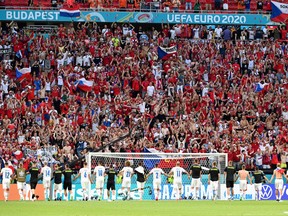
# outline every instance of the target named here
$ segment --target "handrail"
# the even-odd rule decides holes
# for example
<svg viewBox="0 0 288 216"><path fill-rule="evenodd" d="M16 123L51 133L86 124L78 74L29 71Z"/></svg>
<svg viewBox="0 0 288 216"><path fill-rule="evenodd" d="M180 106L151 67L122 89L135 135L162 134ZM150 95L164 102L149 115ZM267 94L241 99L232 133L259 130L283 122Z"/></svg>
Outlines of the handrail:
<svg viewBox="0 0 288 216"><path fill-rule="evenodd" d="M137 8L126 8L128 9L114 7L100 8L80 8L80 11L107 12L111 11L116 12L124 12L133 10L136 12L149 12L166 13L170 13L168 12L164 12L162 6L158 9L155 9L151 6L155 3L151 2L149 8L141 8L143 7ZM60 9L60 8L42 6L38 7L20 6L0 6L0 10L52 10L56 11ZM199 10L201 11L196 11L200 13L217 14L221 13L230 14L259 14L259 11L248 11L228 10ZM195 10L187 10L179 8L179 11L175 13L194 13ZM272 13L269 11L264 11L264 10L260 12L262 13L260 14L268 15Z"/></svg>

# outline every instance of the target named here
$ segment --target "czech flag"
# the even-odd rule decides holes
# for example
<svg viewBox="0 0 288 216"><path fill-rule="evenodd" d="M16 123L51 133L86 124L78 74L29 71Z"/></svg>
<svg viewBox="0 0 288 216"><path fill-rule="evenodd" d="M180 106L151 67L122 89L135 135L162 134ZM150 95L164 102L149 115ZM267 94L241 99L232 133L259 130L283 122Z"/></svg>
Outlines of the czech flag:
<svg viewBox="0 0 288 216"><path fill-rule="evenodd" d="M93 86L93 81L87 80L84 78L79 79L76 83L76 86L83 91L88 92L92 90Z"/></svg>
<svg viewBox="0 0 288 216"><path fill-rule="evenodd" d="M79 6L77 5L73 6L69 6L71 7L65 6L64 7L60 9L60 16L67 17L79 17L80 15L80 13Z"/></svg>
<svg viewBox="0 0 288 216"><path fill-rule="evenodd" d="M267 87L268 83L257 83L255 89L256 94L257 92L261 92L265 87L266 85Z"/></svg>
<svg viewBox="0 0 288 216"><path fill-rule="evenodd" d="M161 156L160 156L156 154L160 152L153 148L147 148L145 147L143 152L148 154L144 157L148 159L144 159L144 166L149 170L150 170L155 167L156 164L160 164L159 163L161 160ZM160 159L157 159L158 158Z"/></svg>
<svg viewBox="0 0 288 216"><path fill-rule="evenodd" d="M19 81L25 79L25 78L27 79L31 77L31 69L30 67L28 68L24 68L20 69L16 68L16 77Z"/></svg>
<svg viewBox="0 0 288 216"><path fill-rule="evenodd" d="M272 8L271 21L278 22L285 22L288 18L288 4L286 3L282 3L274 1L271 1L272 5Z"/></svg>
<svg viewBox="0 0 288 216"><path fill-rule="evenodd" d="M159 46L157 50L158 54L158 58L161 59L166 60L170 58L172 56L177 54L177 49L176 45L174 46L168 47L166 48Z"/></svg>

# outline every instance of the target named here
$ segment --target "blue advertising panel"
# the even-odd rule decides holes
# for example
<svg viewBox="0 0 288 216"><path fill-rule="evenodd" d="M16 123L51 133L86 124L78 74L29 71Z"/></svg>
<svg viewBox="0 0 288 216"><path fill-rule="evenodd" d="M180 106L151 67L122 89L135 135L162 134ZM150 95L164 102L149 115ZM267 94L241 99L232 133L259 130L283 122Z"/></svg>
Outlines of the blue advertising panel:
<svg viewBox="0 0 288 216"><path fill-rule="evenodd" d="M270 21L270 15L258 14L213 14L199 13L195 14L191 13L167 13L157 12L159 13L151 12L113 12L97 11L99 12L91 11L82 11L80 17L72 17L74 18L60 16L60 11L56 10L0 10L0 21L30 21L37 22L35 21L66 22L82 22L86 21L107 22L121 22L142 23L167 23L175 24L179 23L190 24L232 25L270 25L275 23Z"/></svg>

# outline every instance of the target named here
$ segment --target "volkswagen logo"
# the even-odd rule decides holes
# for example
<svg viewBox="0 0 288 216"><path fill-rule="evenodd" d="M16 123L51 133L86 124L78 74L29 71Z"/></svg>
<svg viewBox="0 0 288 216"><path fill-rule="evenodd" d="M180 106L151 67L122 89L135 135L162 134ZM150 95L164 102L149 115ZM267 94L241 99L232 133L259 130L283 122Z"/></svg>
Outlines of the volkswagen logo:
<svg viewBox="0 0 288 216"><path fill-rule="evenodd" d="M263 185L262 188L261 198L267 200L271 198L273 193L273 192L272 188L268 185Z"/></svg>

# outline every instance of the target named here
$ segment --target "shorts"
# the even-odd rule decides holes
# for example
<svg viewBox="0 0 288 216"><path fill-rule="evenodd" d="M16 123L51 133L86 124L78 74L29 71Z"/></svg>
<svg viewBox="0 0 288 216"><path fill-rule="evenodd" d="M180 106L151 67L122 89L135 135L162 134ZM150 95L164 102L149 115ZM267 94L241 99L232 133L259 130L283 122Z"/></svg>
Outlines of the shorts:
<svg viewBox="0 0 288 216"><path fill-rule="evenodd" d="M182 188L182 182L180 181L175 181L174 179L173 184L173 188L177 188L181 190Z"/></svg>
<svg viewBox="0 0 288 216"><path fill-rule="evenodd" d="M234 181L226 181L226 188L233 188L234 186Z"/></svg>
<svg viewBox="0 0 288 216"><path fill-rule="evenodd" d="M51 180L49 179L43 179L43 187L45 188L49 188L51 184Z"/></svg>
<svg viewBox="0 0 288 216"><path fill-rule="evenodd" d="M239 183L239 189L242 191L246 191L247 189L247 181L245 180L240 180Z"/></svg>
<svg viewBox="0 0 288 216"><path fill-rule="evenodd" d="M217 181L211 181L211 184L212 190L218 190L219 182Z"/></svg>
<svg viewBox="0 0 288 216"><path fill-rule="evenodd" d="M99 189L104 187L104 179L102 178L100 179L96 179L96 189Z"/></svg>
<svg viewBox="0 0 288 216"><path fill-rule="evenodd" d="M64 182L63 187L64 190L68 190L66 189L70 190L68 191L72 190L72 182Z"/></svg>
<svg viewBox="0 0 288 216"><path fill-rule="evenodd" d="M200 178L192 178L191 185L192 188L200 188L201 184Z"/></svg>
<svg viewBox="0 0 288 216"><path fill-rule="evenodd" d="M130 188L131 186L131 180L123 180L122 184L122 188Z"/></svg>
<svg viewBox="0 0 288 216"><path fill-rule="evenodd" d="M115 182L107 182L107 189L109 192L110 188L111 190L115 190Z"/></svg>
<svg viewBox="0 0 288 216"><path fill-rule="evenodd" d="M156 188L156 190L160 190L161 186L161 181L154 181L153 184L154 191Z"/></svg>
<svg viewBox="0 0 288 216"><path fill-rule="evenodd" d="M6 181L4 180L2 183L2 187L4 190L9 189L10 189L10 180Z"/></svg>
<svg viewBox="0 0 288 216"><path fill-rule="evenodd" d="M17 189L20 190L24 190L26 186L26 182L17 182Z"/></svg>
<svg viewBox="0 0 288 216"><path fill-rule="evenodd" d="M276 179L275 182L275 189L282 190L283 188L283 179Z"/></svg>
<svg viewBox="0 0 288 216"><path fill-rule="evenodd" d="M145 182L138 182L137 180L136 184L137 182L137 187L138 189L141 188L139 189L144 188Z"/></svg>
<svg viewBox="0 0 288 216"><path fill-rule="evenodd" d="M254 187L256 191L261 191L262 189L262 183L256 183L255 182Z"/></svg>
<svg viewBox="0 0 288 216"><path fill-rule="evenodd" d="M62 183L56 184L55 182L54 184L54 191L58 190L61 191L62 189Z"/></svg>
<svg viewBox="0 0 288 216"><path fill-rule="evenodd" d="M36 189L37 185L37 182L30 182L30 186L31 190L34 189Z"/></svg>
<svg viewBox="0 0 288 216"><path fill-rule="evenodd" d="M89 182L87 181L83 182L81 182L81 186L83 190L88 190L89 186Z"/></svg>

